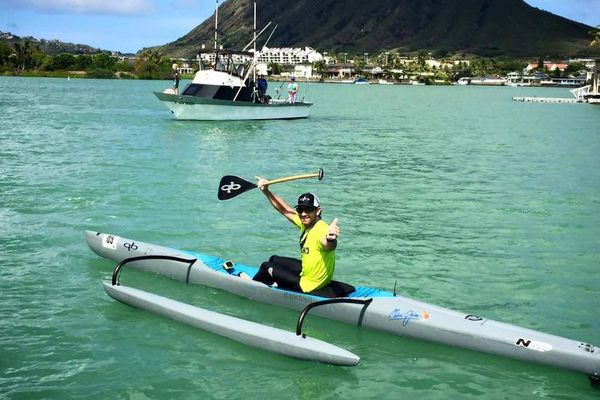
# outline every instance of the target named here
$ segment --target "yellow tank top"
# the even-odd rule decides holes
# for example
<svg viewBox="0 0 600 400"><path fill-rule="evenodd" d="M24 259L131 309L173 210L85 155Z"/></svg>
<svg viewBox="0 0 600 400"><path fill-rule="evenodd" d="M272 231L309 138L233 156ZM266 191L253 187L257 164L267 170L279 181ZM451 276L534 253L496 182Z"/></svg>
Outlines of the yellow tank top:
<svg viewBox="0 0 600 400"><path fill-rule="evenodd" d="M303 292L309 292L323 287L330 283L334 274L335 264L335 251L326 251L323 247L321 240L328 232L329 225L320 219L308 230L303 226L298 215L295 215L293 219L294 224L301 230L300 244L302 271L300 275L300 286Z"/></svg>

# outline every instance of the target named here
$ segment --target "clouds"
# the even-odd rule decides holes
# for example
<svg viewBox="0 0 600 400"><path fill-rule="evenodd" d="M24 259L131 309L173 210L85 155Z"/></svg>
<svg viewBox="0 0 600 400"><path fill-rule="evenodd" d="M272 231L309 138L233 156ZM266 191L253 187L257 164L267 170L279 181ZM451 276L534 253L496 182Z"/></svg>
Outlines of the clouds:
<svg viewBox="0 0 600 400"><path fill-rule="evenodd" d="M152 0L1 0L0 5L4 4L8 8L26 10L34 12L65 14L102 15L126 16L147 15L152 13L154 6Z"/></svg>

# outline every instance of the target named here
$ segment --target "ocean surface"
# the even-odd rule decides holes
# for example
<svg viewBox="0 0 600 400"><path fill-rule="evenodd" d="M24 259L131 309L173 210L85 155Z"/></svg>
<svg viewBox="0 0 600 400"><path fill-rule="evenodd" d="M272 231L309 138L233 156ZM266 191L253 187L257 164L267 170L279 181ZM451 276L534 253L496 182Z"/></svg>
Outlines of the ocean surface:
<svg viewBox="0 0 600 400"><path fill-rule="evenodd" d="M197 251L257 266L272 254L296 256L298 231L271 208L257 189L227 201L216 200L219 178L229 173L250 180L325 171L325 179L283 183L271 189L292 203L301 192L314 191L321 197L325 221L338 217L342 232L337 253L336 279L391 290L396 282L400 294L440 306L600 345L600 105L513 103L512 96L571 96L566 89L303 84L300 96L314 102L310 119L289 121L231 122L176 121L151 92L169 87L170 82L0 77L0 398L5 399L366 399L597 399L600 393L583 374L386 334L314 317L304 323L307 334L350 350L362 358L357 367L334 367L267 353L116 302L105 295L100 282L109 279L115 264L91 253L84 240L84 230L108 232L150 243ZM186 285L166 278L129 270L122 273L121 282L212 310L294 331L298 312L259 303L209 287ZM268 90L273 94L280 84L272 82Z"/></svg>

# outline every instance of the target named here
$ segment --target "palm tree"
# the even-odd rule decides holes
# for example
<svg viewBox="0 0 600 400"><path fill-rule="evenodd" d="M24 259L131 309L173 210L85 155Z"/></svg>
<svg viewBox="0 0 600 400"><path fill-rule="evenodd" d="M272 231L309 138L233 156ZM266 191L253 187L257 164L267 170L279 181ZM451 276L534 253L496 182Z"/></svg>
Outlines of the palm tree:
<svg viewBox="0 0 600 400"><path fill-rule="evenodd" d="M327 65L325 61L326 60L319 60L314 63L313 66L315 70L321 77L322 80L327 71Z"/></svg>
<svg viewBox="0 0 600 400"><path fill-rule="evenodd" d="M19 42L14 44L14 54L13 54L17 68L22 69L20 70L25 70L26 66L30 64L32 60L33 50L29 41Z"/></svg>
<svg viewBox="0 0 600 400"><path fill-rule="evenodd" d="M150 49L146 49L140 54L140 58L146 62L152 63L157 65L162 63L164 60L164 58L161 53L157 50Z"/></svg>

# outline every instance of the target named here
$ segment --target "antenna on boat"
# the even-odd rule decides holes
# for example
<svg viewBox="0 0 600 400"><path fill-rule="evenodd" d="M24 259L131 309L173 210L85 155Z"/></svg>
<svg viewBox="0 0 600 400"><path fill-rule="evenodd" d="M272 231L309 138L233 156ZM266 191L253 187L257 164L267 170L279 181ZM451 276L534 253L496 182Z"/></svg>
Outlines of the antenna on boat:
<svg viewBox="0 0 600 400"><path fill-rule="evenodd" d="M256 2L254 2L254 16L253 37L253 62L254 66L256 66L258 58L257 59L256 48L256 26L257 20L256 15ZM253 68L253 81L256 82L256 68Z"/></svg>
<svg viewBox="0 0 600 400"><path fill-rule="evenodd" d="M261 31L256 34L256 39L261 36L264 31L270 26L272 22L269 22ZM252 39L242 50L242 51L246 51L255 41L255 39Z"/></svg>
<svg viewBox="0 0 600 400"><path fill-rule="evenodd" d="M214 41L214 47L215 51L217 50L217 46L218 30L218 0L216 0L215 15L215 22Z"/></svg>

